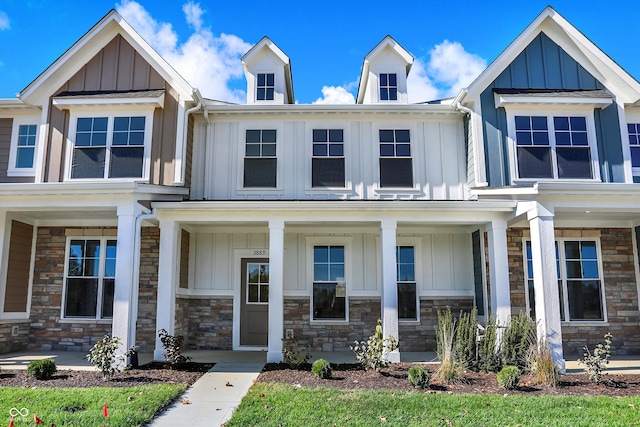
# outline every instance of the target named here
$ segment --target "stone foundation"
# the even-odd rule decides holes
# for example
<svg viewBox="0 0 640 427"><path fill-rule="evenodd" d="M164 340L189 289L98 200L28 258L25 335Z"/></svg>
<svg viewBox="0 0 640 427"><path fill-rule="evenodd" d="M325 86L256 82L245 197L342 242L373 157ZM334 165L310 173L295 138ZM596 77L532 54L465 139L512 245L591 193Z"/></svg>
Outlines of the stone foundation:
<svg viewBox="0 0 640 427"><path fill-rule="evenodd" d="M450 307L454 317L457 317L460 311L470 312L474 306L474 297L444 297L442 298L420 299L420 322L399 322L399 334L400 352L413 352L436 351L435 325L437 324L437 310Z"/></svg>
<svg viewBox="0 0 640 427"><path fill-rule="evenodd" d="M185 334L187 348L193 350L232 350L233 314L233 298L229 297L199 297L191 296L187 298L180 298L181 302L181 310L184 304L188 314L187 325L182 324L181 329L188 327L188 334Z"/></svg>
<svg viewBox="0 0 640 427"><path fill-rule="evenodd" d="M14 321L4 321L0 322L0 354L25 350L28 346L30 335L30 320L16 320ZM17 327L17 335L13 335L13 329Z"/></svg>
<svg viewBox="0 0 640 427"><path fill-rule="evenodd" d="M138 304L138 311L136 329L136 344L139 348L139 352L144 353L152 353L155 347L156 331L157 301L159 245L160 232L158 227L142 227L141 232L141 247L139 277Z"/></svg>

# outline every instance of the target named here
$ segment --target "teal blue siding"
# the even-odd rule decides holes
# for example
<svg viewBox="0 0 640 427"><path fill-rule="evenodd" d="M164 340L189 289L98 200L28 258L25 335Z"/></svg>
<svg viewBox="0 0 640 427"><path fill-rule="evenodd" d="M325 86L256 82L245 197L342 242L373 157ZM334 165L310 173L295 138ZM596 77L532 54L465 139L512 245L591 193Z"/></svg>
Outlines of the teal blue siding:
<svg viewBox="0 0 640 427"><path fill-rule="evenodd" d="M509 186L509 166L507 144L507 131L506 114L503 108L495 109L493 88L508 89L543 89L588 90L605 89L605 87L545 34L541 32L486 89L481 95L481 104L483 120L483 130L487 179L490 186ZM602 181L624 182L624 177L622 147L617 108L615 104L603 110L596 110L596 130L598 134L598 151Z"/></svg>

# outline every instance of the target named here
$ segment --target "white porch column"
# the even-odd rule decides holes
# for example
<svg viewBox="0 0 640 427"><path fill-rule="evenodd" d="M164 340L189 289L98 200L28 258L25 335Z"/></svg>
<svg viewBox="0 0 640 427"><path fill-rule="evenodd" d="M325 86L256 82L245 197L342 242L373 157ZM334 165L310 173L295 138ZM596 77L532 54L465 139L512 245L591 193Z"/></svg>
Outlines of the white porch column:
<svg viewBox="0 0 640 427"><path fill-rule="evenodd" d="M121 342L121 348L123 352L135 344L135 323L136 316L132 309L137 305L131 300L135 294L134 289L136 281L133 274L136 269L135 264L138 257L135 253L136 217L138 210L134 203L119 206L117 210L118 221L117 226L117 245L113 311L112 336L120 338Z"/></svg>
<svg viewBox="0 0 640 427"><path fill-rule="evenodd" d="M283 360L282 347L284 320L283 284L284 260L284 221L280 220L271 220L269 223L269 300L268 319L269 323L268 334L268 342L267 363L278 362Z"/></svg>
<svg viewBox="0 0 640 427"><path fill-rule="evenodd" d="M176 283L178 279L179 239L179 232L180 228L176 222L172 220L162 220L159 222L160 234L158 277L156 328L155 334L156 340L154 354L154 360L163 360L163 347L157 333L161 329L165 329L169 335L175 335L175 313Z"/></svg>
<svg viewBox="0 0 640 427"><path fill-rule="evenodd" d="M502 219L492 220L486 229L488 237L489 260L491 297L491 310L496 317L496 319L500 325L505 325L509 319L511 314L508 257L506 233L507 223Z"/></svg>
<svg viewBox="0 0 640 427"><path fill-rule="evenodd" d="M380 232L381 252L382 291L381 295L383 338L390 336L399 339L398 318L397 278L396 263L396 241L397 221L385 219L381 221L381 230ZM387 360L391 362L400 362L400 355L399 350L395 350L386 355Z"/></svg>
<svg viewBox="0 0 640 427"><path fill-rule="evenodd" d="M565 372L565 361L563 357L559 294L557 274L553 211L536 202L527 213L530 228L534 290L535 294L536 320L538 331L538 339L545 337L547 343L550 347L555 363L561 371Z"/></svg>

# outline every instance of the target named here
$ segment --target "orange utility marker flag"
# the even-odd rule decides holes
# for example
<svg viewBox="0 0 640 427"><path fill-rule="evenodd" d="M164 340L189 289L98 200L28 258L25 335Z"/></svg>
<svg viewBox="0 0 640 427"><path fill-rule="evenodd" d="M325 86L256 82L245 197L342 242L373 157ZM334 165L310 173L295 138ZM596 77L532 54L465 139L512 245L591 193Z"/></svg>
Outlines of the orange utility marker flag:
<svg viewBox="0 0 640 427"><path fill-rule="evenodd" d="M44 424L42 425L46 424L35 415L37 414L34 414L34 422L36 425L40 424Z"/></svg>
<svg viewBox="0 0 640 427"><path fill-rule="evenodd" d="M14 422L15 416L12 416L11 419L9 426L10 427L15 427L14 424Z"/></svg>
<svg viewBox="0 0 640 427"><path fill-rule="evenodd" d="M107 404L105 401L103 408L103 414L105 418L108 418L108 411Z"/></svg>

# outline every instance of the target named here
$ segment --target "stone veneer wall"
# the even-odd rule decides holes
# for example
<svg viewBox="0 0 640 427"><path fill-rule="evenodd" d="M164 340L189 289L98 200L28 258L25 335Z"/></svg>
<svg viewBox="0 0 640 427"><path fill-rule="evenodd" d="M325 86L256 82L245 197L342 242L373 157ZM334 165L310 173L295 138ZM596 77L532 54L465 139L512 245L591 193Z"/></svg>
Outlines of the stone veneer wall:
<svg viewBox="0 0 640 427"><path fill-rule="evenodd" d="M437 323L437 309L445 309L449 306L455 318L462 311L470 312L473 308L474 304L474 297L443 297L430 299L424 298L420 298L420 322L399 322L399 334L400 352L406 351L411 352L436 351L435 326Z"/></svg>
<svg viewBox="0 0 640 427"><path fill-rule="evenodd" d="M191 296L187 299L183 299L188 302L185 313L188 313L188 334L185 334L188 349L198 350L202 349L211 350L232 350L233 314L233 297L209 297Z"/></svg>
<svg viewBox="0 0 640 427"><path fill-rule="evenodd" d="M189 301L189 297L186 295L176 295L176 307L174 333L175 336L183 336L185 340L182 347L188 348L189 340L189 320L188 315Z"/></svg>
<svg viewBox="0 0 640 427"><path fill-rule="evenodd" d="M574 358L582 355L582 347L587 344L591 349L599 342L603 342L604 333L611 332L613 336L612 351L613 355L640 354L640 335L638 327L640 320L638 305L638 292L633 249L632 229L624 228L604 228L602 229L555 229L555 237L574 238L599 238L602 252L603 279L608 319L608 323L589 322L582 325L578 322L563 322L562 327L564 353L566 358ZM510 246L509 257L512 298L517 297L516 301L524 300L524 274L522 244L522 238L529 236L529 229L509 229L507 233ZM511 247L512 241L515 247Z"/></svg>
<svg viewBox="0 0 640 427"><path fill-rule="evenodd" d="M31 320L30 331L31 338L27 346L28 350L41 350L88 351L99 338L106 334L110 334L112 329L111 321L60 321L64 274L66 236L116 236L117 231L114 227L100 228L60 227L38 227L37 231L30 316Z"/></svg>
<svg viewBox="0 0 640 427"><path fill-rule="evenodd" d="M30 320L11 320L9 321L0 321L0 354L25 350L28 345L30 337ZM14 327L18 327L18 334L15 336L12 335L12 330Z"/></svg>
<svg viewBox="0 0 640 427"><path fill-rule="evenodd" d="M159 246L160 230L156 227L141 227L141 234L140 259L139 278L138 301L138 311L136 329L136 344L139 348L139 352L144 353L153 352L155 346L156 332L157 300L158 274Z"/></svg>
<svg viewBox="0 0 640 427"><path fill-rule="evenodd" d="M381 315L381 309L380 298L349 298L349 322L341 323L319 322L310 323L310 299L306 297L285 297L284 304L284 329L293 329L295 346L310 351L350 351L349 347L357 340L365 340L374 333L376 324Z"/></svg>

